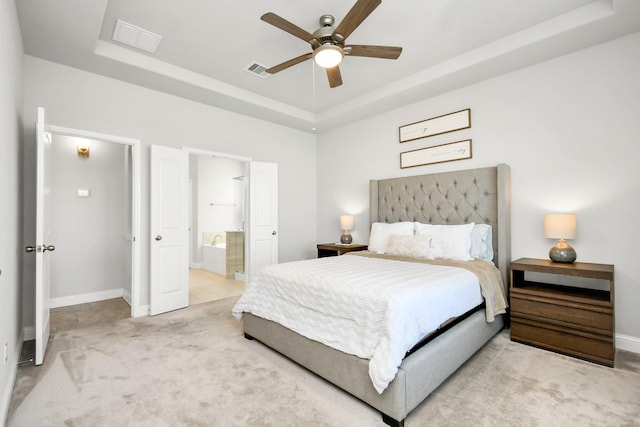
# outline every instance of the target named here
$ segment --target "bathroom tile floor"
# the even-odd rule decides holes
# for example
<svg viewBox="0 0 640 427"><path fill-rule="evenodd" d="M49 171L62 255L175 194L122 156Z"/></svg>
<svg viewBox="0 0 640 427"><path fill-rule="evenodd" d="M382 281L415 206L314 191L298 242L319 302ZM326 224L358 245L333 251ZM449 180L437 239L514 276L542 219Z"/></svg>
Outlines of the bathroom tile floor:
<svg viewBox="0 0 640 427"><path fill-rule="evenodd" d="M197 304L241 295L244 291L244 282L232 279L228 279L224 276L213 273L203 269L190 269L189 274L190 282L189 305Z"/></svg>

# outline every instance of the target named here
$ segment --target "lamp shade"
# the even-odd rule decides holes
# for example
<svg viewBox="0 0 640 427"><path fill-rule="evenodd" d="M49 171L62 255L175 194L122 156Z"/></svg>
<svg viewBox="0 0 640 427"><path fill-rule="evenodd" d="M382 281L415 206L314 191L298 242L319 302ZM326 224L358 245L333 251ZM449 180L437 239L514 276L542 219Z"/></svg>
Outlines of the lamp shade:
<svg viewBox="0 0 640 427"><path fill-rule="evenodd" d="M546 238L567 239L576 239L576 226L577 222L575 214L546 214L544 217L544 233Z"/></svg>
<svg viewBox="0 0 640 427"><path fill-rule="evenodd" d="M354 216L352 215L341 215L340 218L340 229L345 230L352 230L354 227Z"/></svg>

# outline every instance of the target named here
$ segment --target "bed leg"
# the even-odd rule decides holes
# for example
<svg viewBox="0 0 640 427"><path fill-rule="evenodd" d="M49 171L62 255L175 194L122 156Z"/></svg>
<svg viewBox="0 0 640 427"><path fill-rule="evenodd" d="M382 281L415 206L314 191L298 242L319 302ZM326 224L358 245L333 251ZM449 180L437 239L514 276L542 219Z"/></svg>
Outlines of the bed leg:
<svg viewBox="0 0 640 427"><path fill-rule="evenodd" d="M253 339L255 338L250 335L246 333L244 333L244 338L248 340L255 340Z"/></svg>
<svg viewBox="0 0 640 427"><path fill-rule="evenodd" d="M398 421L385 414L382 414L382 419L384 423L392 427L404 427L404 420Z"/></svg>

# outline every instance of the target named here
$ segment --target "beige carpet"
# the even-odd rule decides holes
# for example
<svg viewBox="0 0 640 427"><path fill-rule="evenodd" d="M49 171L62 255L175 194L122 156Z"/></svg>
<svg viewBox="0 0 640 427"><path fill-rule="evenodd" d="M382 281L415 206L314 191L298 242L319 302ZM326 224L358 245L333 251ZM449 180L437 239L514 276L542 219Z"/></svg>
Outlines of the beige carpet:
<svg viewBox="0 0 640 427"><path fill-rule="evenodd" d="M232 318L230 310L236 298L197 305L161 316L122 320L57 332L52 337L43 367L23 366L19 370L7 426L278 426L384 426L376 411L313 375L255 341L247 341L242 336L241 325ZM503 331L406 419L407 426L640 426L640 375L634 357L628 362L630 369L611 369L511 342Z"/></svg>
<svg viewBox="0 0 640 427"><path fill-rule="evenodd" d="M103 324L109 324L122 319L127 319L131 317L131 306L121 297L101 301L55 308L50 311L51 334L77 328L81 328Z"/></svg>

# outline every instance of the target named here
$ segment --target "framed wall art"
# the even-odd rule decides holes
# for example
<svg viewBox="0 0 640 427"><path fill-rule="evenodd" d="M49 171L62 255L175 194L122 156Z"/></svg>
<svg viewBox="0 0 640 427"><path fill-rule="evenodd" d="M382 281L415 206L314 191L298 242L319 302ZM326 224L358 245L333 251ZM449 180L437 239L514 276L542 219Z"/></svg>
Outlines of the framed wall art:
<svg viewBox="0 0 640 427"><path fill-rule="evenodd" d="M471 117L470 108L458 111L418 122L399 127L399 142L402 143L418 139L455 131L471 127Z"/></svg>
<svg viewBox="0 0 640 427"><path fill-rule="evenodd" d="M400 153L400 168L406 168L432 164L472 158L472 139L458 141L409 151Z"/></svg>

